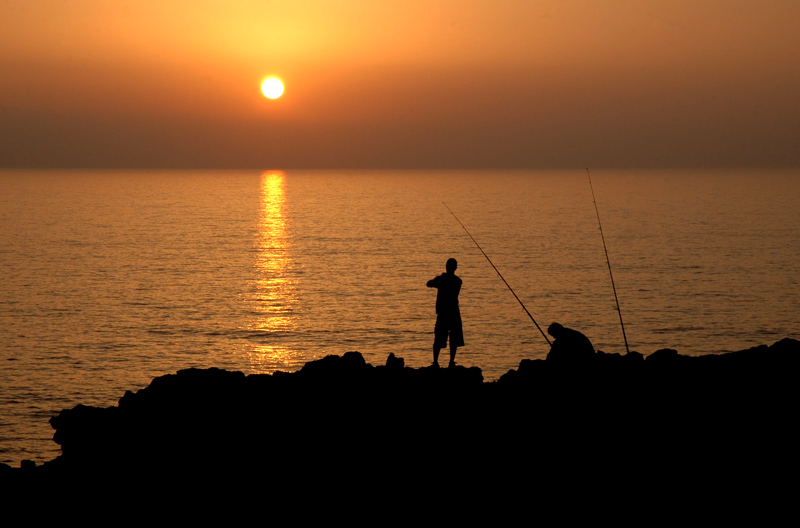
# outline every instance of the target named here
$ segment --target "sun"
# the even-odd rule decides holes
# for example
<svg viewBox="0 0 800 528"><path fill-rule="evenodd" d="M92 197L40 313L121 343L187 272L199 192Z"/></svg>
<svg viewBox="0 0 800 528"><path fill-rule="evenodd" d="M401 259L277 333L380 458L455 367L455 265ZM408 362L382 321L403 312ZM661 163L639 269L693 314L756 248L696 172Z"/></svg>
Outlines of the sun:
<svg viewBox="0 0 800 528"><path fill-rule="evenodd" d="M272 99L277 99L282 95L284 91L284 87L282 82L276 78L272 77L267 79L263 82L261 86L262 92L267 98Z"/></svg>

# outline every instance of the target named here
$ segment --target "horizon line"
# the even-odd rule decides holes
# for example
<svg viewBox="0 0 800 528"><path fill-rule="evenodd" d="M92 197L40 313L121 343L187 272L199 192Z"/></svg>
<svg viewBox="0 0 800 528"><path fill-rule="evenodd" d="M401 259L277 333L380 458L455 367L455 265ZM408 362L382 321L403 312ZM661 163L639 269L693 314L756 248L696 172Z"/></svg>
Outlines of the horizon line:
<svg viewBox="0 0 800 528"><path fill-rule="evenodd" d="M0 171L8 172L15 171L161 171L181 171L192 170L213 171L217 170L292 171L453 171L457 170L470 171L535 171L584 170L588 168L594 170L760 170L799 170L800 165L788 165L772 164L758 165L742 164L732 165L722 164L696 165L643 165L639 166L629 165L599 165L595 166L582 164L571 166L562 165L546 166L525 166L521 167L501 166L415 166L411 167L393 166L293 166L289 167L261 166L210 166L176 165L168 166L146 165L60 166L51 165L35 166L0 166Z"/></svg>

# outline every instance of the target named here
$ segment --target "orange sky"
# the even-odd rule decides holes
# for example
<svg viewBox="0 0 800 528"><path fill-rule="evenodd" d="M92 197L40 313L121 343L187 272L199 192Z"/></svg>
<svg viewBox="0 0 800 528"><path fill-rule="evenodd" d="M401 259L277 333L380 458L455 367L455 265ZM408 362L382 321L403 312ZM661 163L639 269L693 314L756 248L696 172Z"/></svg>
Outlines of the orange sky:
<svg viewBox="0 0 800 528"><path fill-rule="evenodd" d="M800 1L789 0L617 0L307 1L0 0L0 167L428 168L557 167L800 166ZM287 92L273 102L260 95L260 83L268 74L283 78Z"/></svg>

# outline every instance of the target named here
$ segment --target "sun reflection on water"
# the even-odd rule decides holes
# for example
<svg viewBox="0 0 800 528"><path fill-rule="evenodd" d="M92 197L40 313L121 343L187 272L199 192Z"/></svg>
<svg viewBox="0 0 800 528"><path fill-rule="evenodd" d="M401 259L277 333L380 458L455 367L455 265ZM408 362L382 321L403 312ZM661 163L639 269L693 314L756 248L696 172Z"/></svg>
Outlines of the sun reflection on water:
<svg viewBox="0 0 800 528"><path fill-rule="evenodd" d="M261 209L257 239L257 248L255 290L252 295L252 312L256 317L245 327L254 342L247 353L252 369L257 372L270 372L283 369L290 369L302 363L300 354L277 342L297 327L293 317L296 301L296 284L291 275L290 238L287 232L285 214L285 173L281 171L266 171L261 176Z"/></svg>

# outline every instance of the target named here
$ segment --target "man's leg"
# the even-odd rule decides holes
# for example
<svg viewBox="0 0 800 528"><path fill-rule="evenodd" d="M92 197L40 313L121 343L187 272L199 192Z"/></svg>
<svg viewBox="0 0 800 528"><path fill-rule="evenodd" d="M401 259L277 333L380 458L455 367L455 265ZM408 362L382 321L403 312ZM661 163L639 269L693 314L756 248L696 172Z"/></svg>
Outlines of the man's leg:
<svg viewBox="0 0 800 528"><path fill-rule="evenodd" d="M455 359L457 350L457 346L453 346L451 343L450 350L450 366L455 366Z"/></svg>
<svg viewBox="0 0 800 528"><path fill-rule="evenodd" d="M434 344L433 349L433 364L438 366L438 359L440 351L440 347Z"/></svg>

